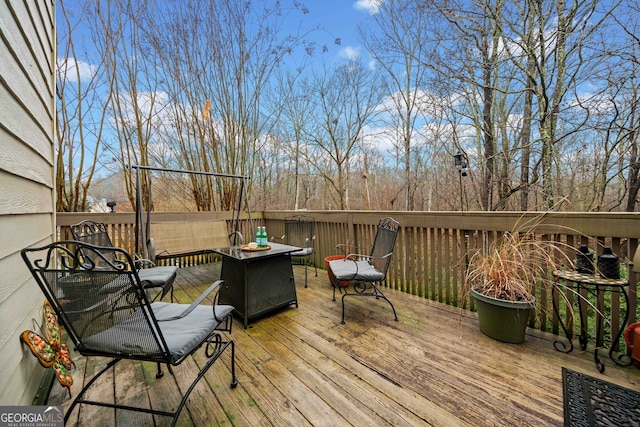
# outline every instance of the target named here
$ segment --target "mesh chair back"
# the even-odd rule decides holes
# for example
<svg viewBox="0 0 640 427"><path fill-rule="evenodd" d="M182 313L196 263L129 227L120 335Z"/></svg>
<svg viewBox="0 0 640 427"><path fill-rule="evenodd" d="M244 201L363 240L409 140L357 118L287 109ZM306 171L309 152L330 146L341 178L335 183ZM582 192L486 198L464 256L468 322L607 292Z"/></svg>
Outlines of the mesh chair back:
<svg viewBox="0 0 640 427"><path fill-rule="evenodd" d="M285 218L285 238L286 244L302 248L308 248L312 247L314 238L314 219L311 217L302 215L298 215Z"/></svg>
<svg viewBox="0 0 640 427"><path fill-rule="evenodd" d="M147 360L168 361L168 353L166 344L159 331L157 322L150 308L146 294L133 265L133 261L129 253L119 248L100 247L76 241L62 241L39 248L22 250L22 256L44 294L55 310L61 323L69 335L78 351L85 355L95 355L114 356L112 349L122 342L133 343L123 350L128 358L143 358Z"/></svg>
<svg viewBox="0 0 640 427"><path fill-rule="evenodd" d="M74 240L90 244L101 247L113 248L114 246L109 236L106 224L89 220L85 220L81 222L70 226L70 230ZM103 255L111 262L116 261L113 258L116 254L111 251L104 251ZM95 261L99 262L100 258Z"/></svg>
<svg viewBox="0 0 640 427"><path fill-rule="evenodd" d="M372 258L370 262L376 269L386 275L391 259L391 253L393 252L399 228L399 222L398 222L391 218L384 218L379 222L371 254Z"/></svg>

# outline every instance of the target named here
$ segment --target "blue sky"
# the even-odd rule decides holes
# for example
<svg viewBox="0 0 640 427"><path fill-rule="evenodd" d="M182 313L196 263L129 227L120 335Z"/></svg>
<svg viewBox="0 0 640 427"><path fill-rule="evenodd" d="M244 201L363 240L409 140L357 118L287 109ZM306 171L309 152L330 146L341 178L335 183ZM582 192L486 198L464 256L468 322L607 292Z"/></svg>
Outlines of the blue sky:
<svg viewBox="0 0 640 427"><path fill-rule="evenodd" d="M281 0L281 5L284 10L291 9L298 4L304 6L309 13L304 14L298 10L288 15L282 32L294 34L314 28L322 28L322 30L312 32L304 39L316 41L317 45L310 69L314 68L322 61L331 64L338 63L348 58L360 55L365 63L370 61L369 55L361 44L357 30L358 26L366 22L377 10L379 6L384 0ZM78 50L76 58L65 58L63 50L58 52L60 66L64 61L71 62L70 67L77 66L80 72L80 79L87 82L94 73L99 59L95 57L95 52L92 48L88 29L81 19L78 27L74 27L74 36ZM71 15L72 19L82 17L81 12L83 0L57 0L64 3L65 8ZM71 83L76 82L76 74L72 72L67 75L67 80ZM328 50L325 54L321 52L323 44L327 46ZM58 20L63 19L63 13L58 13ZM60 22L60 30L64 31L65 25ZM340 38L340 45L335 44L336 38ZM274 0L264 0L267 5ZM160 5L164 0L156 0ZM256 1L256 5L261 2Z"/></svg>
<svg viewBox="0 0 640 427"><path fill-rule="evenodd" d="M368 0L309 0L305 4L309 10L309 14L305 16L306 21L311 24L316 23L324 27L331 33L337 37L341 37L344 45L354 45L358 44L356 30L357 26L370 15L375 12L380 1Z"/></svg>
<svg viewBox="0 0 640 427"><path fill-rule="evenodd" d="M309 14L296 13L290 23L292 28L285 29L295 34L299 29L307 29L321 27L325 31L314 31L308 38L317 42L320 49L325 44L329 49L328 54L323 56L333 62L356 55L361 55L366 62L369 56L358 39L357 27L378 11L379 5L385 0L286 0L282 2L283 7L290 7L295 3L300 3L308 9ZM76 60L83 76L88 78L92 72L91 64L93 58L78 56ZM64 0L67 10L77 10L81 7L79 3L72 0ZM84 37L90 37L81 26L75 30L77 36ZM333 43L337 37L341 39L340 46ZM87 52L90 56L93 52ZM71 74L69 78L74 79Z"/></svg>
<svg viewBox="0 0 640 427"><path fill-rule="evenodd" d="M377 11L379 4L384 0L299 0L310 12L303 16L302 26L311 28L319 25L327 32L318 32L312 37L321 45L326 43L330 50L329 55L334 59L342 58L357 54L367 56L359 40L356 27ZM340 46L334 44L335 38L341 38Z"/></svg>

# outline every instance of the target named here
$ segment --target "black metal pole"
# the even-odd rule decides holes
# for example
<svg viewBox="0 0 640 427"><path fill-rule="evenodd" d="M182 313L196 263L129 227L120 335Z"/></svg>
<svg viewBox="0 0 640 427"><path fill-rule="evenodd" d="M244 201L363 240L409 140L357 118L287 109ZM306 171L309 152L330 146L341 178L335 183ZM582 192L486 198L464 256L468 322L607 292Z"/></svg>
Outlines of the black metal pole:
<svg viewBox="0 0 640 427"><path fill-rule="evenodd" d="M135 248L134 252L139 253L140 245L139 239L140 241L139 235L141 224L141 203L140 182L139 169L136 168L136 208L135 231ZM142 256L147 259L146 253Z"/></svg>

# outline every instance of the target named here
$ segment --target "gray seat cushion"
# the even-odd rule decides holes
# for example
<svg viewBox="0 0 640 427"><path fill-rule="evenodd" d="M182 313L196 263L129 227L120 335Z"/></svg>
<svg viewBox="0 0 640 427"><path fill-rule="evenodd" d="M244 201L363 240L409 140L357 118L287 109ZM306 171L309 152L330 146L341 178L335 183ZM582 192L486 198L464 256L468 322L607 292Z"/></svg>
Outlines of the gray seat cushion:
<svg viewBox="0 0 640 427"><path fill-rule="evenodd" d="M138 275L144 288L156 288L160 287L163 289L162 296L164 296L172 287L177 274L177 267L169 266L163 266L159 267L156 267L138 270ZM123 274L105 285L101 286L98 292L102 294L107 293L112 293L127 288L131 285L131 279L127 274Z"/></svg>
<svg viewBox="0 0 640 427"><path fill-rule="evenodd" d="M164 287L167 282L173 283L174 280L177 273L177 267L173 266L158 266L160 267L145 268L138 270L138 274L142 282L144 282L145 287Z"/></svg>
<svg viewBox="0 0 640 427"><path fill-rule="evenodd" d="M355 261L346 259L342 259L338 260L329 261L329 266L335 278L339 280L354 281L366 281L373 282L382 281L385 279L385 275L376 269L366 260Z"/></svg>
<svg viewBox="0 0 640 427"><path fill-rule="evenodd" d="M197 306L193 311L183 318L163 322L162 319L167 319L179 315L190 306L186 304L180 304L157 302L150 305L158 320L160 328L169 348L171 354L179 358L189 353L213 330L219 326L221 319L224 319L231 314L233 307L229 305L215 305L215 316L214 318L212 306L204 305Z"/></svg>
<svg viewBox="0 0 640 427"><path fill-rule="evenodd" d="M151 307L158 321L160 331L166 342L172 361L176 361L189 354L221 323L214 318L212 306L199 305L185 317L175 320L161 321L179 315L188 308L189 304L180 304L160 302L151 303ZM137 311L126 319L106 330L82 340L83 344L89 349L113 354L144 355L159 355L163 352L156 343L152 332L141 311ZM233 307L228 305L216 305L215 310L217 319L223 319L232 312Z"/></svg>
<svg viewBox="0 0 640 427"><path fill-rule="evenodd" d="M296 257L308 256L312 254L314 250L313 248L304 248L300 250L295 252L290 253L292 254L290 255Z"/></svg>

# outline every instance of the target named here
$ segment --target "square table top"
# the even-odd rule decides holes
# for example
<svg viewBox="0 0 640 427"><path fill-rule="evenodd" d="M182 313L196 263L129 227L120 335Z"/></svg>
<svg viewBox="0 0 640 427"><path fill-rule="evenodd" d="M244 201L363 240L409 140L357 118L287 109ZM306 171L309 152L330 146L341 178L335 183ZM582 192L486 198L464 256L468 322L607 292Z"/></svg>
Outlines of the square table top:
<svg viewBox="0 0 640 427"><path fill-rule="evenodd" d="M302 248L273 242L269 242L270 249L264 250L242 250L247 245L240 245L215 249L212 251L223 256L233 258L240 261L244 261L248 262L253 260L267 257L290 254L302 250Z"/></svg>

